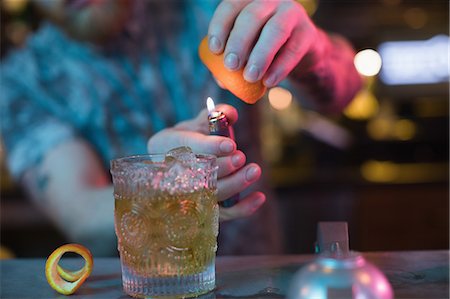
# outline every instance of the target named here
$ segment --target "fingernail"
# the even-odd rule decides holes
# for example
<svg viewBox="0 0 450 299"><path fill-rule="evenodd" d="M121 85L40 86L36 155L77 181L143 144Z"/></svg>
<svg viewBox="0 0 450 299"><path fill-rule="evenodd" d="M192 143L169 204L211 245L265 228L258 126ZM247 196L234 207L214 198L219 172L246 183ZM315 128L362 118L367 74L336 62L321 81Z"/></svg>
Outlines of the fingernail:
<svg viewBox="0 0 450 299"><path fill-rule="evenodd" d="M246 172L246 180L248 181L252 181L256 179L258 175L258 168L256 167L250 167Z"/></svg>
<svg viewBox="0 0 450 299"><path fill-rule="evenodd" d="M224 62L226 67L232 70L235 70L239 65L239 60L238 56L234 53L228 53L225 58L225 62Z"/></svg>
<svg viewBox="0 0 450 299"><path fill-rule="evenodd" d="M274 75L270 75L264 82L265 86L269 87L273 87L275 85L277 78L277 76L273 74Z"/></svg>
<svg viewBox="0 0 450 299"><path fill-rule="evenodd" d="M261 205L264 201L263 197L257 197L252 203L253 207L256 208L260 207Z"/></svg>
<svg viewBox="0 0 450 299"><path fill-rule="evenodd" d="M237 154L233 156L232 157L232 163L234 167L238 167L242 166L243 162L242 155L238 154Z"/></svg>
<svg viewBox="0 0 450 299"><path fill-rule="evenodd" d="M229 153L233 151L234 150L234 146L232 142L227 140L223 141L222 141L219 147L221 151L225 153Z"/></svg>
<svg viewBox="0 0 450 299"><path fill-rule="evenodd" d="M255 82L258 80L259 76L259 68L254 64L253 64L248 67L246 67L244 74L244 79L249 82Z"/></svg>
<svg viewBox="0 0 450 299"><path fill-rule="evenodd" d="M209 48L212 52L216 53L220 51L221 49L221 44L220 40L216 37L215 36L211 36L209 39L208 44L209 44Z"/></svg>

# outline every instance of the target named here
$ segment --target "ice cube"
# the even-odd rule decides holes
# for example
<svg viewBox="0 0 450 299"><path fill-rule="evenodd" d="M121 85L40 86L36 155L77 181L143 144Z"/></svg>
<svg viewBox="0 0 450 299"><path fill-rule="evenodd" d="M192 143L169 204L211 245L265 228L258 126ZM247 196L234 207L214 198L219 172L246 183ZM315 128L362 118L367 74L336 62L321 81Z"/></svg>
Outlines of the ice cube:
<svg viewBox="0 0 450 299"><path fill-rule="evenodd" d="M164 177L161 182L161 189L167 191L171 194L182 192L186 192L190 191L192 178L195 176L193 171L191 167L187 166L184 164L175 159L168 165L169 168L164 172Z"/></svg>
<svg viewBox="0 0 450 299"><path fill-rule="evenodd" d="M203 188L205 184L205 175L204 170L196 166L197 159L191 148L185 146L181 147L175 148L166 153L165 160L167 168L165 172L163 180L161 182L161 189L169 191L170 194L181 192L193 192Z"/></svg>
<svg viewBox="0 0 450 299"><path fill-rule="evenodd" d="M193 152L191 148L187 146L181 146L183 147L178 147L170 150L166 153L165 160L166 163L171 164L176 161L177 162L181 163L185 166L186 166L190 167L194 165L196 161L196 156Z"/></svg>

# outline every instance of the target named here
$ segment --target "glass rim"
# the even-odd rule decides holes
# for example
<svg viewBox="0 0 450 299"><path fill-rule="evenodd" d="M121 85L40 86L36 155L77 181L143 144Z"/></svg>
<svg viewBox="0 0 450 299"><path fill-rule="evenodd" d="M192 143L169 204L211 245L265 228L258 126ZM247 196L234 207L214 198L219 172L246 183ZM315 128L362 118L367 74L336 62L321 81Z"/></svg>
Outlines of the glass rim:
<svg viewBox="0 0 450 299"><path fill-rule="evenodd" d="M155 161L155 164L159 163L163 164L165 159L166 155L165 153L150 153L148 154L142 154L132 155L114 158L110 160L111 166L114 162L114 164L130 164L138 162L147 161L152 161L151 157L155 157L162 158L161 161ZM217 160L217 156L212 154L196 153L194 153L197 159L196 163L201 162L213 162ZM200 161L197 160L200 159Z"/></svg>

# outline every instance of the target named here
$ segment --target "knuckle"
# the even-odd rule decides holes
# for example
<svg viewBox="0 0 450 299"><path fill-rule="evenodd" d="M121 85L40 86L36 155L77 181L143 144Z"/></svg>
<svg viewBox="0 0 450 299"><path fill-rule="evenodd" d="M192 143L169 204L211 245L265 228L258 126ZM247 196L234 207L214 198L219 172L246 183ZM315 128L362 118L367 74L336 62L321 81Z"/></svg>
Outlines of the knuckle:
<svg viewBox="0 0 450 299"><path fill-rule="evenodd" d="M242 11L240 15L240 18L242 18L242 21L248 24L253 24L257 23L258 19L261 17L259 12L253 9L246 9Z"/></svg>
<svg viewBox="0 0 450 299"><path fill-rule="evenodd" d="M293 12L299 12L304 11L304 8L302 4L301 5L298 1L294 1L290 0L292 1L281 1L280 8L281 10Z"/></svg>
<svg viewBox="0 0 450 299"><path fill-rule="evenodd" d="M293 56L297 56L302 53L303 49L302 44L299 42L291 42L286 45L286 53L289 55Z"/></svg>
<svg viewBox="0 0 450 299"><path fill-rule="evenodd" d="M226 47L226 51L227 53L231 52L235 53L240 57L244 47L246 43L246 41L245 37L241 35L237 32L233 32L230 36L227 42Z"/></svg>
<svg viewBox="0 0 450 299"><path fill-rule="evenodd" d="M272 22L268 28L270 34L274 36L280 37L281 36L285 36L289 35L289 29L280 22Z"/></svg>
<svg viewBox="0 0 450 299"><path fill-rule="evenodd" d="M257 48L253 49L248 61L247 65L249 65L253 64L257 66L261 71L260 77L261 76L263 76L265 72L269 67L274 59L275 54L271 54L267 49L271 48L268 46L264 48L266 49Z"/></svg>
<svg viewBox="0 0 450 299"><path fill-rule="evenodd" d="M241 0L224 0L221 4L221 9L222 9L227 12L231 12L237 10L239 7L239 1Z"/></svg>

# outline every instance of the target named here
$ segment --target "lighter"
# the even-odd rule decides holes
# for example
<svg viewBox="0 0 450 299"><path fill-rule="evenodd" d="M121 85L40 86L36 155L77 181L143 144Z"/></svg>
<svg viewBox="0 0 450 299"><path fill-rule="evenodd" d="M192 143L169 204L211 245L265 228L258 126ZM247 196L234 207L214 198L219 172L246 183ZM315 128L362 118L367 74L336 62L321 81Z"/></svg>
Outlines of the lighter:
<svg viewBox="0 0 450 299"><path fill-rule="evenodd" d="M223 112L215 110L214 102L211 97L208 97L207 100L208 117L209 129L210 135L216 135L228 137L234 140L234 133L233 128L230 124L226 116ZM222 207L231 207L235 205L240 199L240 195L237 194L219 203Z"/></svg>

